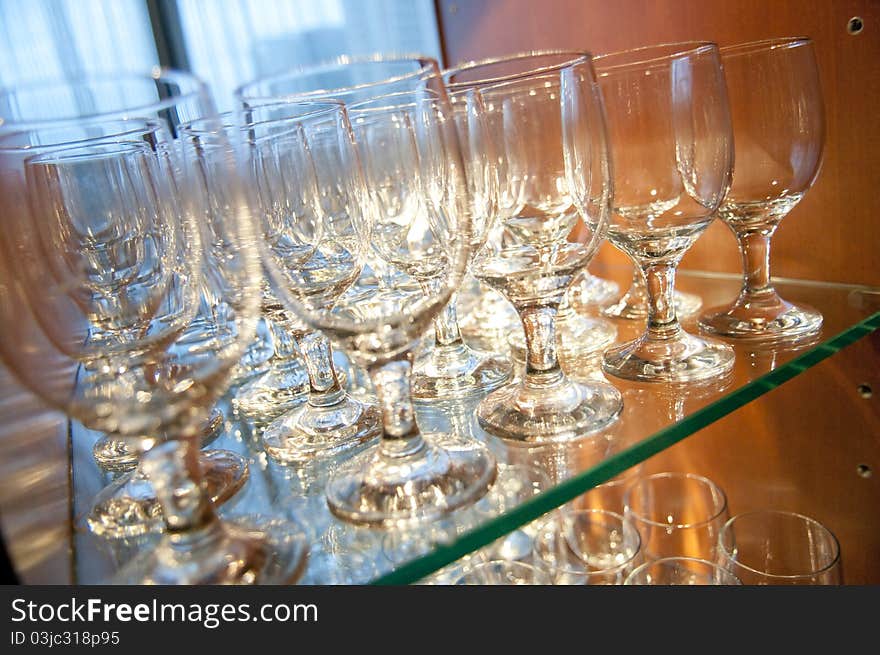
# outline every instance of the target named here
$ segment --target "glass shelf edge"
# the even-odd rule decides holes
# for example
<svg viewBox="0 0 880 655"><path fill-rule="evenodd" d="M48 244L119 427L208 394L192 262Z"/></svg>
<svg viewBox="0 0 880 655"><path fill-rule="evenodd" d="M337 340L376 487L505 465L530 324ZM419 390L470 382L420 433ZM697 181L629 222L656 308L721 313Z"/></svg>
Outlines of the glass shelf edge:
<svg viewBox="0 0 880 655"><path fill-rule="evenodd" d="M590 468L563 481L504 514L462 535L452 543L438 546L431 553L406 563L369 583L375 585L401 585L413 583L468 554L488 545L519 527L562 505L629 468L662 451L772 390L880 328L880 312L876 312L774 370L748 383L679 421L661 430Z"/></svg>

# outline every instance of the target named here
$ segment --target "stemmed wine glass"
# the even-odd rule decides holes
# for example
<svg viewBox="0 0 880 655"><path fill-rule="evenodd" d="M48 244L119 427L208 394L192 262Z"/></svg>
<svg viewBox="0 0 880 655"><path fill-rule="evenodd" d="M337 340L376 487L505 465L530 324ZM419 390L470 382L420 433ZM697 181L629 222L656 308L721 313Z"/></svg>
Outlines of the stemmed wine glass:
<svg viewBox="0 0 880 655"><path fill-rule="evenodd" d="M500 157L505 160L507 175L501 178L502 196L515 193L506 185L522 185L516 192L520 199L515 211L502 217L505 233L503 241L488 244L476 259L474 275L503 294L515 306L524 326L528 348L525 377L491 393L478 405L477 414L481 426L489 433L506 439L539 443L567 441L604 429L617 419L623 406L620 392L603 381L576 383L565 376L557 358L556 316L570 283L592 259L606 233L611 195L610 164L601 107L589 54L559 53L550 65L543 54L538 62L519 61L520 74L508 74L502 82L475 89L489 113L500 112L503 140Z"/></svg>
<svg viewBox="0 0 880 655"><path fill-rule="evenodd" d="M383 434L379 445L345 462L332 474L325 489L331 512L350 522L388 527L418 521L429 521L482 498L496 477L496 461L481 443L453 439L446 435L423 435L416 422L409 389L413 348L459 286L470 256L472 203L467 175L476 171L465 166L452 111L438 74L414 82L409 91L351 106L351 123L361 154L371 201L379 203L372 228L372 243L403 265L417 265L436 272L436 283L427 287L425 295L389 297L378 294L343 295L333 309L307 304L286 272L292 262L265 234L262 241L263 259L278 294L294 314L313 329L320 329L361 366L368 368L383 412ZM291 239L305 249L314 244L301 231Z"/></svg>
<svg viewBox="0 0 880 655"><path fill-rule="evenodd" d="M369 239L371 219L364 176L343 103L328 101L283 102L246 109L238 127L246 133L256 184L257 207L263 219L266 237L278 253L289 247L284 270L287 287L294 290L304 303L317 310L329 311L343 293L352 287L363 270L365 245ZM333 366L330 343L324 335L294 319L291 323L293 337L302 353L309 374L309 401L272 421L263 431L263 446L271 456L283 462L305 461L314 457L338 454L378 438L381 432L380 408L376 403L354 399L341 386Z"/></svg>
<svg viewBox="0 0 880 655"><path fill-rule="evenodd" d="M21 336L22 313L31 312L27 327L40 330L18 343L39 347L26 360L4 356L8 365L48 401L91 428L116 434L147 450L141 462L158 496L167 528L157 546L133 559L119 574L118 581L168 583L277 581L292 578L303 566L305 548L298 532L285 526L262 530L230 526L218 521L207 494L198 457L198 428L226 383L254 331L259 264L253 242L246 191L236 168L232 144L216 145L202 155L212 163L210 177L224 188L229 212L212 211L206 194L207 166L197 166L188 147L186 160L170 165L144 141L99 142L38 154L24 161L24 174L2 180L18 189L17 196L4 195L4 202L25 196L27 207L2 212L10 235L0 254L3 284L0 305L4 340Z"/></svg>
<svg viewBox="0 0 880 655"><path fill-rule="evenodd" d="M730 191L717 213L737 238L743 261L743 287L738 297L731 306L711 308L700 318L699 325L705 332L732 338L769 343L807 339L819 332L823 316L813 308L784 301L774 290L770 276L770 241L781 220L797 205L816 180L820 168L824 143L824 110L818 70L812 41L803 37L760 41L722 48L721 55L727 82L735 139L737 166Z"/></svg>
<svg viewBox="0 0 880 655"><path fill-rule="evenodd" d="M146 144L166 167L176 166L170 130L165 120L132 118L120 119L89 118L84 120L55 123L49 126L9 132L0 135L0 173L4 190L9 200L6 212L23 211L27 207L24 162L29 158L56 150L82 147L88 144L129 140ZM96 461L106 470L127 472L116 479L94 499L86 515L86 523L93 533L106 537L130 537L163 528L161 511L154 491L141 468L137 468L140 452L137 441L116 438L116 434L110 433L101 436L95 443L93 451ZM231 498L244 484L248 477L247 461L235 453L224 450L214 450L200 454L200 462L212 501L219 504ZM201 445L205 446L219 435L223 422L223 414L215 409L199 428ZM91 181L93 193L114 193L113 186L118 182L113 178L102 174ZM92 348L99 348L102 340L113 339L112 334L93 326L87 337ZM28 376L34 371L27 361L28 351L17 351L13 357L21 361L21 370ZM40 331L39 326L32 326L33 340ZM88 368L94 359L81 362ZM3 219L12 222L12 215ZM191 326L190 335L196 331Z"/></svg>
<svg viewBox="0 0 880 655"><path fill-rule="evenodd" d="M452 298L434 322L434 347L414 367L411 383L413 398L420 400L446 400L493 390L512 379L513 363L504 356L471 348L464 342L458 322L456 307L457 293L453 293ZM499 181L495 167L495 150L485 111L475 105L476 100L472 91L450 94L450 101L466 174L467 188L459 191L466 194L471 214L470 237L470 263L486 242L498 215ZM440 282L436 270L424 270L418 261L401 258L381 241L376 241L379 254L418 281L429 296ZM353 105L357 116L368 114L372 108L394 100L408 101L405 94L391 95ZM385 194L380 192L379 217L387 222L397 210L385 200ZM386 133L372 128L362 132L365 138L386 139ZM381 147L381 143L369 142L364 147L371 149ZM387 185L391 178L373 180L381 185ZM391 173L391 169L382 171L383 176Z"/></svg>
<svg viewBox="0 0 880 655"><path fill-rule="evenodd" d="M41 82L0 90L4 139L1 153L6 168L20 169L24 157L51 146L105 136L115 131L130 132L134 123L124 123L125 119L158 120L163 127L141 136L154 147L174 139L180 122L214 113L214 106L207 88L201 80L187 73L157 67L147 74L130 73L94 76L71 80ZM137 464L137 453L131 452L124 442L105 436L97 441L93 452L97 463L106 470L117 472L131 470ZM219 435L224 419L221 411L214 409L202 428L204 442L209 441ZM230 474L229 465L240 466L227 458L214 464Z"/></svg>
<svg viewBox="0 0 880 655"><path fill-rule="evenodd" d="M593 276L584 267L572 282L559 308L556 321L558 335L557 347L564 360L571 360L592 355L613 343L617 335L615 326L610 321L579 314L587 305L604 303L617 293L617 285L613 282ZM535 190L530 180L530 172L525 164L526 143L504 138L506 114L502 110L488 112L487 124L497 147L497 164L500 178L504 180L499 198L500 226L493 234L494 249L500 249L505 238L505 227L510 224L504 219L513 219L530 199L527 195ZM575 57L581 53L558 51L535 51L469 62L443 72L452 98L463 90L487 87L525 74L549 69ZM523 332L515 325L516 317L509 317L509 305L499 306L495 294L483 294L471 310L470 322L482 329L495 330L504 329L508 343L517 359L525 361L527 348Z"/></svg>
<svg viewBox="0 0 880 655"><path fill-rule="evenodd" d="M416 81L437 74L439 69L435 60L423 57L344 57L337 61L299 69L244 85L236 92L240 100L247 107L259 106L275 99L295 100L340 99L349 105L396 92L403 92ZM412 383L414 397L420 399L448 399L491 390L506 382L512 374L512 362L502 357L470 348L461 337L453 300L436 320L434 346L415 366ZM409 282L414 278L398 274L400 269L382 257L380 252L369 258L369 264L378 277L384 294L393 296L412 292ZM475 217L475 252L487 236L495 216ZM486 137L476 133L470 134L466 111L456 112L457 123L464 139L482 138L481 147L488 148ZM425 281L416 280L421 286Z"/></svg>
<svg viewBox="0 0 880 655"><path fill-rule="evenodd" d="M332 100L355 101L392 92L438 70L436 61L422 56L396 57L377 56L357 57L344 56L333 61L294 69L272 76L251 81L237 88L235 94L241 108L248 109L281 102ZM298 328L268 287L265 291L264 314L272 327L276 345L276 355L271 361L272 369L238 390L233 405L246 417L272 420L301 403L303 394L308 388L308 380L302 369L300 353L289 333ZM383 294L394 296L420 293L417 283L408 276L388 265L369 248L365 254L367 266L375 275L363 274L357 285L379 285Z"/></svg>
<svg viewBox="0 0 880 655"><path fill-rule="evenodd" d="M614 164L614 203L608 239L640 264L647 282L649 309L647 330L640 338L605 351L603 368L606 372L622 378L641 381L690 382L723 376L733 368L733 348L718 341L688 334L679 325L674 302L675 269L684 254L710 224L729 187L733 160L733 144L723 71L717 46L709 43L678 43L637 49L596 58L596 68L604 101Z"/></svg>

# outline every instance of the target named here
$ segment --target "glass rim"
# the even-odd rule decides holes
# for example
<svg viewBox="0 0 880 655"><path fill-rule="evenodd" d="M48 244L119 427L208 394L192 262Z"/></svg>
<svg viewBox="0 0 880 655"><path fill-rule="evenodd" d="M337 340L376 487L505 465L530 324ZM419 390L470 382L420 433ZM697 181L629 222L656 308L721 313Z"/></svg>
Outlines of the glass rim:
<svg viewBox="0 0 880 655"><path fill-rule="evenodd" d="M103 141L97 140L93 142L85 142L80 145L72 147L53 149L27 157L24 162L25 168L37 164L43 165L53 162L63 162L89 159L88 154L77 152L95 148L108 148L110 152L102 153L95 153L100 158L104 158L118 154L137 153L151 153L149 146L141 141L130 141L126 140L116 141Z"/></svg>
<svg viewBox="0 0 880 655"><path fill-rule="evenodd" d="M160 130L169 130L167 122L162 118L126 117L122 118L110 118L85 122L77 122L64 125L50 125L42 127L34 127L0 133L0 153L8 153L51 148L59 149L91 142L111 141L116 138L137 134L154 133ZM54 143L41 144L7 145L3 143L13 137L19 137L40 132L52 130L67 130L78 127L86 128L96 126L108 125L114 123L130 123L128 122L144 124L144 129L134 129L118 132L112 132L103 136L87 137Z"/></svg>
<svg viewBox="0 0 880 655"><path fill-rule="evenodd" d="M622 514L609 510L598 508L583 508L579 509L567 508L560 508L555 514L539 524L539 535L535 537L535 542L532 549L533 556L537 556L538 544L541 537L540 532L551 524L556 523L563 517L593 514L603 516L607 516L620 521L621 527L625 532L628 528L635 536L635 547L631 555L624 561L611 567L592 571L587 571L567 566L554 565L555 569L564 573L591 576L616 572L632 564L641 551L642 541L638 529ZM558 528L554 532L554 537L558 532ZM580 558L579 554L575 552L576 557ZM539 557L541 561L545 560Z"/></svg>
<svg viewBox="0 0 880 655"><path fill-rule="evenodd" d="M803 47L811 47L814 43L811 38L803 36L795 36L793 37L779 37L764 39L719 47L719 51L723 58L729 58L753 54L759 52L768 52L781 49L789 49Z"/></svg>
<svg viewBox="0 0 880 655"><path fill-rule="evenodd" d="M720 564L701 558L686 556L667 556L642 563L633 569L627 577L623 584L632 586L630 581L637 575L656 565L667 565L665 564L684 562L698 564L710 570L722 572L726 576L733 578L735 584L741 585L743 584L739 577Z"/></svg>
<svg viewBox="0 0 880 655"><path fill-rule="evenodd" d="M419 79L435 71L439 74L440 69L438 61L434 58L420 53L378 54L358 56L345 55L309 66L304 66L266 77L256 79L238 86L234 89L233 96L245 105L250 101L264 101L288 99L307 99L311 97L330 96L334 93L346 93L404 81L411 79ZM352 65L379 63L401 63L404 62L419 62L419 69L371 82L367 82L329 89L317 89L294 93L267 95L266 93L247 95L245 90L264 84L307 76L327 70L340 69Z"/></svg>
<svg viewBox="0 0 880 655"><path fill-rule="evenodd" d="M635 520L653 527L680 529L698 528L710 524L721 516L727 511L728 505L727 496L721 487L709 478L698 474L677 472L662 472L644 476L628 487L624 494L624 505L627 511L633 514ZM672 478L696 480L704 484L711 490L717 491L721 499L720 508L709 518L693 523L673 524L656 521L646 518L632 510L629 503L630 497L634 489L646 482L661 479L674 479Z"/></svg>
<svg viewBox="0 0 880 655"><path fill-rule="evenodd" d="M758 576L782 580L799 580L811 578L829 571L839 564L841 560L841 550L839 540L832 531L816 519L793 511L768 508L748 511L736 515L730 518L719 531L718 546L724 556L736 566ZM830 542L834 548L834 555L830 562L821 568L806 573L790 574L774 574L754 568L735 559L725 544L725 536L734 531L734 523L739 519L756 516L754 515L766 515L799 519L809 525L817 526L824 535L830 538Z"/></svg>
<svg viewBox="0 0 880 655"><path fill-rule="evenodd" d="M180 130L187 134L195 136L215 133L221 130L243 130L266 124L288 121L303 121L322 116L337 113L347 114L344 102L331 98L321 99L310 99L283 101L223 112L214 116L204 117L181 123ZM314 110L301 114L244 123L236 119L242 112L292 106L295 105L315 105L319 107ZM197 126L203 122L208 129L201 129ZM209 129L214 125L216 129Z"/></svg>
<svg viewBox="0 0 880 655"><path fill-rule="evenodd" d="M121 71L117 73L100 73L85 75L67 80L57 78L33 81L25 84L0 88L0 98L22 91L37 91L45 89L68 87L98 83L118 84L122 81L129 80L160 82L166 80L173 82L185 82L195 87L186 92L150 103L104 112L98 112L81 116L69 116L46 119L29 119L12 121L0 116L0 133L21 126L19 131L55 125L59 127L88 120L105 118L109 120L116 116L122 118L139 116L139 112L150 111L158 112L176 106L182 102L202 97L211 98L207 85L201 78L187 71L160 66L154 66L148 72L140 71Z"/></svg>
<svg viewBox="0 0 880 655"><path fill-rule="evenodd" d="M593 57L594 66L598 77L606 77L612 73L624 72L630 70L653 70L664 66L671 61L688 57L704 55L713 52L718 53L720 49L715 42L695 40L691 41L669 42L655 44L601 54ZM667 53L639 58L634 60L603 65L602 62L611 59L655 51L667 49Z"/></svg>
<svg viewBox="0 0 880 655"><path fill-rule="evenodd" d="M350 115L356 112L363 112L387 110L395 110L410 106L413 103L401 104L394 104L372 108L368 106L375 103L398 97L411 97L415 94L427 94L432 102L438 100L442 102L445 96L435 89L426 88L403 91L396 91L386 94L376 96L353 103L344 105Z"/></svg>
<svg viewBox="0 0 880 655"><path fill-rule="evenodd" d="M504 82L511 82L536 76L563 70L571 66L590 62L595 58L589 51L583 50L550 49L525 51L479 60L471 60L444 70L441 73L444 84L450 93L458 92L468 88L482 88L497 85ZM451 82L447 81L448 76L482 67L526 59L553 56L568 57L570 58L560 63L539 67L517 73L482 79L469 82Z"/></svg>

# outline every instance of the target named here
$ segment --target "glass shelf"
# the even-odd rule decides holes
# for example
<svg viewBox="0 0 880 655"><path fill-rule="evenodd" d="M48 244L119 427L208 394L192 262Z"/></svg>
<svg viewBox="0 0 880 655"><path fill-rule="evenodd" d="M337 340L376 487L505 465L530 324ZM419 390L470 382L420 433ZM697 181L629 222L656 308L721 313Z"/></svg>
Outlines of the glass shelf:
<svg viewBox="0 0 880 655"><path fill-rule="evenodd" d="M411 584L487 545L504 555L528 548L528 532L520 528L750 402L880 327L880 291L865 287L777 279L777 290L788 300L807 303L820 310L826 319L821 337L813 343L785 349L761 350L734 344L738 361L730 377L708 385L672 388L667 385L627 383L611 379L624 396L624 411L620 421L607 431L561 447L509 446L481 431L473 414L479 398L453 405L418 406L418 418L424 432L450 432L487 443L501 463L499 477L489 495L475 507L453 513L443 521L416 529L389 531L350 526L332 517L323 498L324 482L337 461L300 468L282 466L268 459L260 445L259 426L234 419L227 401L220 404L227 416L225 433L209 447L230 449L249 458L250 478L244 488L219 510L223 516L292 517L305 528L313 545L303 584L354 583ZM149 546L155 535L129 540L105 540L90 534L83 519L94 497L111 479L95 465L90 451L99 435L73 423L70 430L73 528L72 581L82 584L102 582L139 549ZM740 284L737 276L680 271L677 288L702 296L705 308L726 303L736 296ZM577 379L600 376L597 360L566 362L567 372ZM643 322L616 321L619 342L638 336ZM625 286L630 273L626 268L595 270ZM696 330L693 318L684 322L685 329Z"/></svg>

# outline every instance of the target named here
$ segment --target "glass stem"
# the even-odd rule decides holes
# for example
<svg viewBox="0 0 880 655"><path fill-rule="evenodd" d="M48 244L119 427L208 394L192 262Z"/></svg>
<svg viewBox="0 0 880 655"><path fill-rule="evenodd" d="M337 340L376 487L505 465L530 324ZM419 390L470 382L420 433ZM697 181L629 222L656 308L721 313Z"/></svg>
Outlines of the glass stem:
<svg viewBox="0 0 880 655"><path fill-rule="evenodd" d="M288 326L286 318L283 316L283 312L280 309L276 312L270 312L266 314L270 328L274 350L274 356L276 360L280 360L280 366L291 364L299 357L299 351Z"/></svg>
<svg viewBox="0 0 880 655"><path fill-rule="evenodd" d="M648 338L655 340L666 340L676 338L682 331L676 315L674 299L676 263L657 263L655 264L646 264L642 266L647 287L648 303Z"/></svg>
<svg viewBox="0 0 880 655"><path fill-rule="evenodd" d="M556 384L565 378L558 360L556 334L556 321L559 303L551 305L531 306L521 309L521 319L523 324L527 346L526 369L524 383L526 387L539 388L545 388Z"/></svg>
<svg viewBox="0 0 880 655"><path fill-rule="evenodd" d="M563 299L558 309L556 321L564 321L573 318L576 314L571 303L569 301L569 296L567 291L563 296Z"/></svg>
<svg viewBox="0 0 880 655"><path fill-rule="evenodd" d="M770 280L770 244L772 233L760 232L745 232L736 235L738 240L743 262L744 282L743 292L747 296L763 296L775 293Z"/></svg>
<svg viewBox="0 0 880 655"><path fill-rule="evenodd" d="M152 483L163 512L167 535L173 547L186 548L220 527L203 480L199 459L199 447L194 438L172 439L156 445L142 456L141 467Z"/></svg>
<svg viewBox="0 0 880 655"><path fill-rule="evenodd" d="M415 419L415 413L410 394L410 386L412 367L411 353L405 353L385 363L378 363L370 366L369 371L382 411L383 421L383 430L380 447L380 451L383 456L392 458L408 456L422 450L425 445Z"/></svg>
<svg viewBox="0 0 880 655"><path fill-rule="evenodd" d="M335 404L344 398L345 392L341 386L333 366L331 344L319 331L306 331L297 335L296 339L306 365L309 381L309 388L308 403L315 407L327 407Z"/></svg>
<svg viewBox="0 0 880 655"><path fill-rule="evenodd" d="M435 347L447 349L452 348L465 347L458 324L456 306L457 294L453 294L448 303L434 321L435 335ZM420 280L419 283L426 296L436 295L439 291L442 281L439 277L425 280Z"/></svg>

